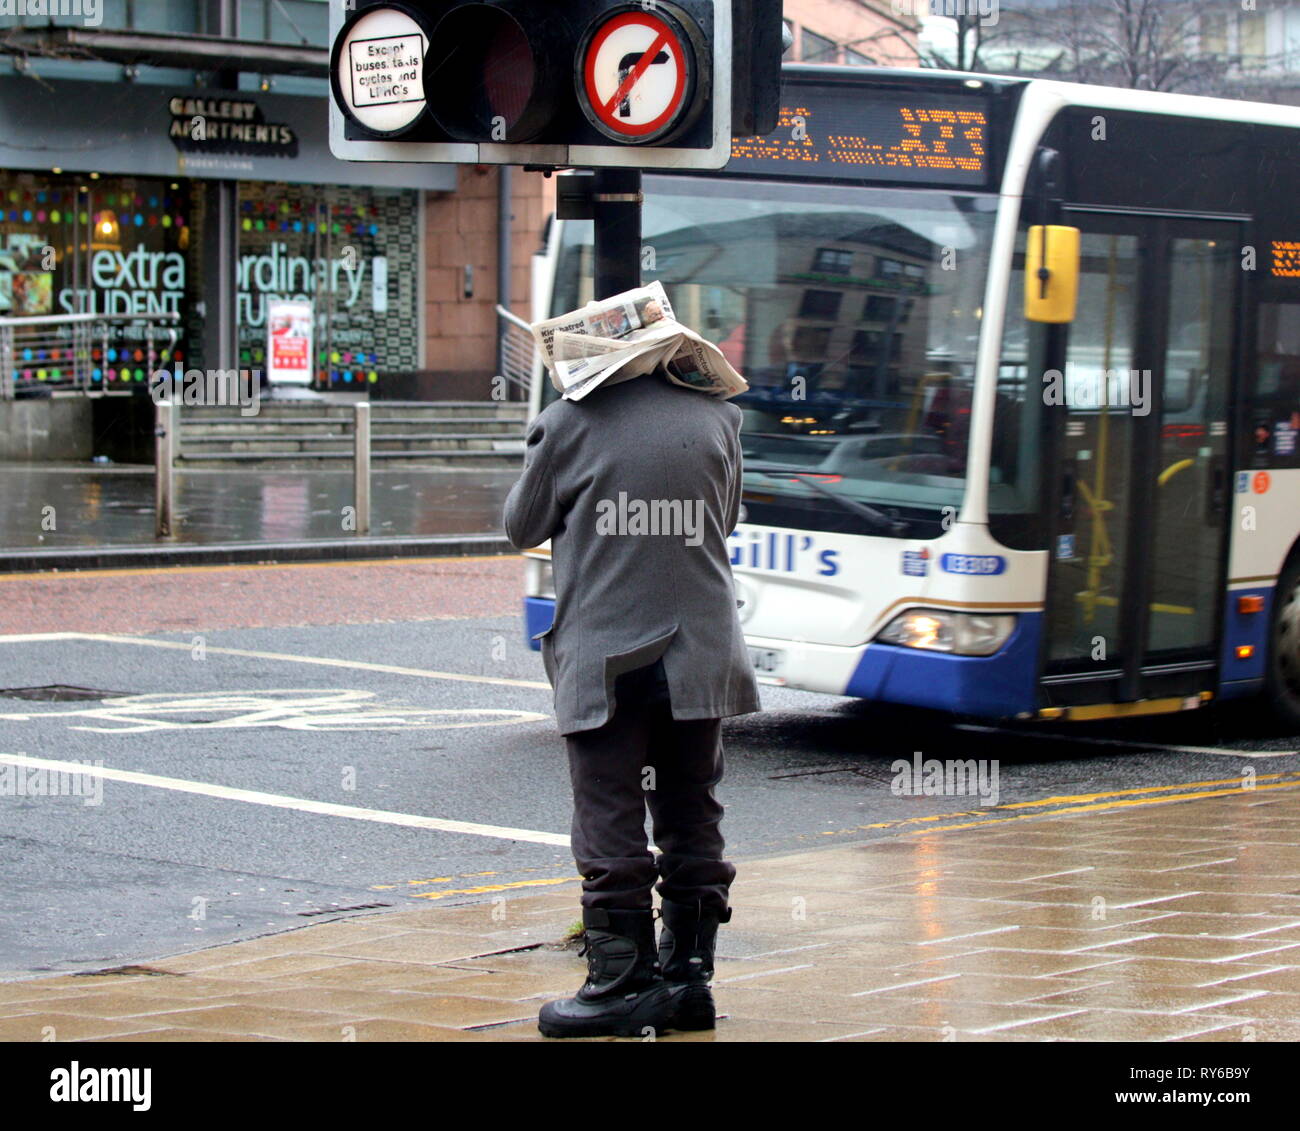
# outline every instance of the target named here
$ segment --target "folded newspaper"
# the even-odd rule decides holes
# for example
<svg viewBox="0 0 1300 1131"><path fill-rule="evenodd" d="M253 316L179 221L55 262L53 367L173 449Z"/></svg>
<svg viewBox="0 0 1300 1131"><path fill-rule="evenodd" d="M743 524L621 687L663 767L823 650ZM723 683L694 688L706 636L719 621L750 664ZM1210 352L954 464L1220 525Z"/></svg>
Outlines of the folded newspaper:
<svg viewBox="0 0 1300 1131"><path fill-rule="evenodd" d="M554 386L566 400L580 400L598 386L613 384L649 373L661 365L672 383L726 399L745 391L749 387L717 347L677 320L662 284L657 281L558 317L533 324L532 329Z"/></svg>

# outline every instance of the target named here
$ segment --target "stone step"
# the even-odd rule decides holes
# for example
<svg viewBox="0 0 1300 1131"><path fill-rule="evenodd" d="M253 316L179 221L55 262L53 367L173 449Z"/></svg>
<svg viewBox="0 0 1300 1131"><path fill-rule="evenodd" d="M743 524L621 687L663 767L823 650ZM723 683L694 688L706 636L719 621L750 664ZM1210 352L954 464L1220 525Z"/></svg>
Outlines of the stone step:
<svg viewBox="0 0 1300 1131"><path fill-rule="evenodd" d="M181 448L203 442L212 445L219 443L299 443L304 447L337 441L352 442L352 430L340 428L301 428L292 430L268 428L253 430L230 427L212 428L199 427L181 429ZM522 442L525 434L516 426L505 420L502 425L491 428L475 428L466 432L430 432L423 430L412 432L402 429L370 430L370 446L374 447L386 441L409 443L431 443L464 439L509 439Z"/></svg>
<svg viewBox="0 0 1300 1131"><path fill-rule="evenodd" d="M235 464L245 467L284 470L307 470L343 460L342 469L346 470L352 458L351 451L306 454L289 452L221 452L177 460L177 468L215 469ZM372 452L372 464L407 466L471 466L492 469L519 469L522 452L467 450L448 450L436 452Z"/></svg>
<svg viewBox="0 0 1300 1131"><path fill-rule="evenodd" d="M219 428L247 428L261 426L292 429L302 427L351 427L353 417L264 417L260 415L245 417L192 417L182 413L181 424L186 430ZM444 417L432 415L401 417L376 416L372 414L371 421L372 431L381 426L388 429L405 429L413 427L464 426L472 425L513 426L522 422L524 416L466 416Z"/></svg>
<svg viewBox="0 0 1300 1131"><path fill-rule="evenodd" d="M206 458L226 452L241 453L292 453L310 456L338 453L350 455L353 451L352 441L323 438L299 440L276 437L266 437L253 440L190 441L180 444L181 459ZM437 453L467 450L523 452L522 436L470 436L415 439L397 438L372 438L372 455L384 452L426 452Z"/></svg>

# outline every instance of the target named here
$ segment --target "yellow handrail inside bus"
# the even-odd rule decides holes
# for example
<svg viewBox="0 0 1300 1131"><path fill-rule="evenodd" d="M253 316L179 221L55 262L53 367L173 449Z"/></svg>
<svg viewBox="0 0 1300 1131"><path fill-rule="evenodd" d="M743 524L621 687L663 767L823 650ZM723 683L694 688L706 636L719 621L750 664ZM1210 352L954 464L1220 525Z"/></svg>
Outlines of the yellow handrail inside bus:
<svg viewBox="0 0 1300 1131"><path fill-rule="evenodd" d="M1191 458L1187 458L1171 465L1164 470L1159 476L1157 481L1159 486L1164 487L1174 475L1195 465L1195 460Z"/></svg>

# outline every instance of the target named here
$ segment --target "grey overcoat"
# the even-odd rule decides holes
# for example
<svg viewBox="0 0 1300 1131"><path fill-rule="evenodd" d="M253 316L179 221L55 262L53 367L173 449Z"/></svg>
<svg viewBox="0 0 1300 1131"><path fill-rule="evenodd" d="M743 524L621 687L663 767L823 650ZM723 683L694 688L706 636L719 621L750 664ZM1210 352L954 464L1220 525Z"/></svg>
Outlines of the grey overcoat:
<svg viewBox="0 0 1300 1131"><path fill-rule="evenodd" d="M663 658L675 719L726 717L760 710L756 683L740 626L726 540L736 524L741 496L740 410L728 402L671 384L657 372L593 391L580 402L557 400L539 414L528 429L524 469L506 501L504 526L511 544L524 550L550 539L556 598L555 623L540 636L544 665L553 688L559 732L568 734L601 726L610 718L616 676Z"/></svg>

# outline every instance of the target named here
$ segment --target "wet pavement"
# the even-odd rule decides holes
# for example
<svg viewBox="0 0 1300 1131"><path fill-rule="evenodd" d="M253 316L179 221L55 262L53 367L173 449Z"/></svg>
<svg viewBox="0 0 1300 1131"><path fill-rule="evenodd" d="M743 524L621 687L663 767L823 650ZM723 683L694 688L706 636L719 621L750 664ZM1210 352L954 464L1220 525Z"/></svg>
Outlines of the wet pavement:
<svg viewBox="0 0 1300 1131"><path fill-rule="evenodd" d="M187 470L176 474L178 526L175 539L161 542L154 536L154 479L152 467L6 464L0 466L0 550L52 550L97 547L191 545L256 542L279 543L348 538L344 511L355 503L351 470L272 471L248 469ZM505 496L518 475L517 469L402 468L372 471L372 537L412 537L499 532Z"/></svg>
<svg viewBox="0 0 1300 1131"><path fill-rule="evenodd" d="M560 942L577 917L578 881L566 843L569 779L538 654L527 648L518 607L523 561L497 558L11 575L0 579L1 768L103 766L103 803L5 788L0 846L25 865L0 884L8 934L0 938L0 1040L537 1040L536 1009L581 984L584 962ZM1052 1041L1093 1040L1283 1041L1300 1038L1300 760L1294 735L1232 739L1226 714L1106 731L927 724L852 701L763 686L764 712L727 721L726 837L739 871L733 923L720 936L719 1030L666 1040ZM923 793L898 781L897 760L921 749L927 757L974 759L997 773L998 796ZM46 703L14 693L59 684L96 693Z"/></svg>
<svg viewBox="0 0 1300 1131"><path fill-rule="evenodd" d="M1300 781L1261 781L1252 789L1138 809L1097 800L1073 813L1044 816L999 814L873 842L745 862L732 893L735 918L719 934L716 1031L667 1035L667 1041L1296 1041L1300 1036L1300 860ZM353 918L92 975L71 975L0 985L0 1040L116 1041L341 1040L536 1041L540 1003L573 992L583 978L584 961L561 941L574 918L574 889Z"/></svg>

